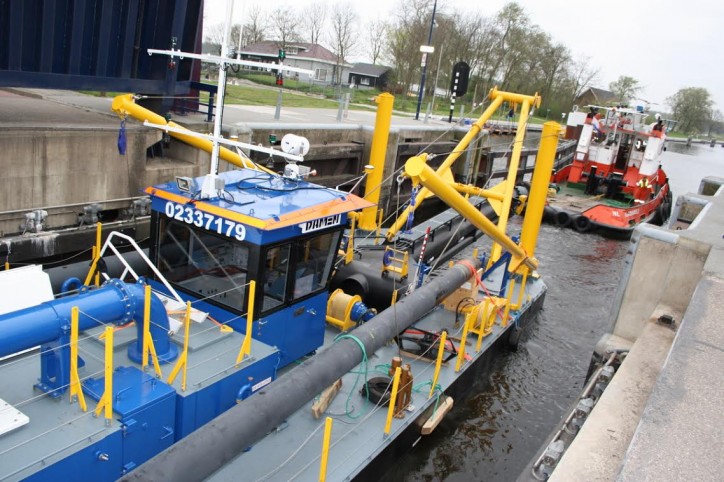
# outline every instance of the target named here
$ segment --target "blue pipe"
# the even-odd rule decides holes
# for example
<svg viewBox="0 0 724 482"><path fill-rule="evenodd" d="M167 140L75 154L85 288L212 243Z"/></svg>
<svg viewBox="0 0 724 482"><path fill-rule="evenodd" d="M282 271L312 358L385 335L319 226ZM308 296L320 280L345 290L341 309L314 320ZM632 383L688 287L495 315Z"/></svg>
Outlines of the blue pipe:
<svg viewBox="0 0 724 482"><path fill-rule="evenodd" d="M142 345L142 325L145 293L142 285L125 283L113 278L99 288L83 292L74 296L67 296L0 316L0 357L9 355L39 345L52 342L69 335L70 329L71 309L76 306L79 308L79 330L85 330L97 326L100 322L121 325L137 320L137 341L129 347L129 357L135 361L134 356L141 353ZM168 339L169 323L164 304L154 295L151 302L151 321L150 331L160 361L169 362L177 357L179 349Z"/></svg>

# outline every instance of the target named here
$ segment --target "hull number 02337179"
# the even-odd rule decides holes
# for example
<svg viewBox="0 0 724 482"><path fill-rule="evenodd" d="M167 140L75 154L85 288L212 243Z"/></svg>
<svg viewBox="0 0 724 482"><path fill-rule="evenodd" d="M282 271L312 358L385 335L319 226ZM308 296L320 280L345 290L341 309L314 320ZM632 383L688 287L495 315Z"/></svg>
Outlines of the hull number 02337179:
<svg viewBox="0 0 724 482"><path fill-rule="evenodd" d="M245 239L246 231L244 225L230 220L215 216L215 215L197 210L190 206L184 206L171 202L167 202L165 206L165 213L169 218L201 228L242 241Z"/></svg>

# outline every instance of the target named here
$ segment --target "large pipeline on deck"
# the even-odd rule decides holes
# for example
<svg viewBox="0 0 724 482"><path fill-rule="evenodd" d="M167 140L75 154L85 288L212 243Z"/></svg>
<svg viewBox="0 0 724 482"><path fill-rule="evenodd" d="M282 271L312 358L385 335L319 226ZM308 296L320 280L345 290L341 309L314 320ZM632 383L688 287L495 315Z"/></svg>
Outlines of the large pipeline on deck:
<svg viewBox="0 0 724 482"><path fill-rule="evenodd" d="M130 481L174 480L174 482L203 480L233 459L284 421L289 416L362 361L362 353L357 343L345 337L332 346L295 368L260 392L229 410L153 458L121 480ZM372 354L400 332L422 317L469 278L471 274L469 266L458 264L420 288L351 333L363 343L367 354ZM479 260L469 260L477 269L480 265Z"/></svg>
<svg viewBox="0 0 724 482"><path fill-rule="evenodd" d="M84 292L75 296L67 296L0 316L0 357L10 355L39 345L57 340L69 330L72 307L79 307L79 330L86 330L102 323L124 324L136 319L138 336L137 342L129 347L129 355L133 357L141 353L143 312L144 308L144 288L140 285L111 280L100 288ZM169 322L164 305L156 296L152 294L150 331L158 357L163 361L173 360L179 351L171 342L168 334Z"/></svg>

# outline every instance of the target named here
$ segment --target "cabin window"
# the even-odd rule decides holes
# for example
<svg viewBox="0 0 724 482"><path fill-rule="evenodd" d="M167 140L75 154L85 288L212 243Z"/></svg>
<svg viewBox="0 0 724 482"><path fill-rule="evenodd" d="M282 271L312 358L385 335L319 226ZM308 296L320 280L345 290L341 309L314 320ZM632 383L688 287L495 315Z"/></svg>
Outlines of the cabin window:
<svg viewBox="0 0 724 482"><path fill-rule="evenodd" d="M266 257L264 271L263 298L263 311L267 311L283 304L286 299L286 291L290 254L290 244L269 248L266 252Z"/></svg>
<svg viewBox="0 0 724 482"><path fill-rule="evenodd" d="M159 228L157 265L161 273L171 282L198 297L212 302L221 304L242 312L246 310L247 275L249 259L249 248L238 241L205 231L194 229L189 225L161 218Z"/></svg>
<svg viewBox="0 0 724 482"><path fill-rule="evenodd" d="M296 243L296 257L294 281L292 291L294 300L326 287L332 267L340 237L340 231L327 233Z"/></svg>
<svg viewBox="0 0 724 482"><path fill-rule="evenodd" d="M262 312L266 313L279 307L290 303L326 288L338 247L340 238L340 231L334 231L290 243L266 248L262 253L263 266L262 275L263 283L261 287L262 293Z"/></svg>

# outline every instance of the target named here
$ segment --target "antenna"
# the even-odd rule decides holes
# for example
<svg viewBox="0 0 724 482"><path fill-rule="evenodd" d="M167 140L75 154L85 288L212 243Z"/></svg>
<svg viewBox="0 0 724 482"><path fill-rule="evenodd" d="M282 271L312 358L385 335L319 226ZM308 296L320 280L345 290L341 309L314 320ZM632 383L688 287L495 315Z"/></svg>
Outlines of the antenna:
<svg viewBox="0 0 724 482"><path fill-rule="evenodd" d="M283 66L280 60L278 64L245 61L229 58L228 45L230 40L231 24L233 9L233 0L227 0L227 6L225 31L222 43L220 56L207 55L183 52L175 49L167 50L148 49L149 55L158 54L169 55L172 60L177 56L181 59L187 58L196 59L218 65L219 70L218 77L218 99L215 116L213 135L209 137L204 135L185 131L184 134L207 138L212 141L210 172L205 177L201 187L200 198L206 199L219 197L219 192L224 189L224 181L218 178L219 143L222 142L221 132L226 82L226 73L228 65L237 65L259 67L280 71L296 72L313 76L315 72L310 70ZM172 130L167 126L159 126L165 130ZM244 146L257 150L256 146Z"/></svg>

